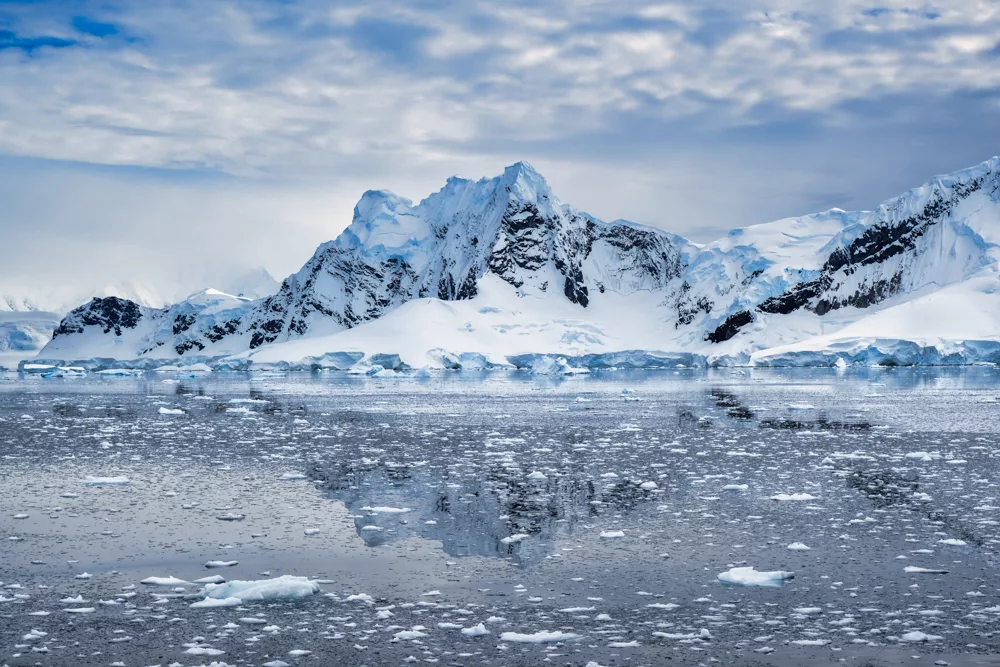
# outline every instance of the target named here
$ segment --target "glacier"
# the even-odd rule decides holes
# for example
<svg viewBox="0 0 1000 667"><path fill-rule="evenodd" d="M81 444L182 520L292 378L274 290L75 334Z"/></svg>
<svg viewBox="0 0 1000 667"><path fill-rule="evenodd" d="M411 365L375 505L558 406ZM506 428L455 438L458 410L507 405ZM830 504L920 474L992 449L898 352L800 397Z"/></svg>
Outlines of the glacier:
<svg viewBox="0 0 1000 667"><path fill-rule="evenodd" d="M370 374L418 369L519 369L544 374L567 374L592 369L721 366L824 366L1000 363L1000 301L997 297L1000 226L1000 157L973 167L937 177L868 211L829 211L737 229L713 243L698 244L668 232L622 220L604 222L559 201L542 175L524 161L510 166L498 177L471 180L454 177L439 191L416 203L382 189L363 193L350 224L336 239L321 245L299 271L286 278L272 295L253 298L210 289L160 309L120 297L96 298L66 314L35 362L98 368L204 364L215 369L336 370Z"/></svg>

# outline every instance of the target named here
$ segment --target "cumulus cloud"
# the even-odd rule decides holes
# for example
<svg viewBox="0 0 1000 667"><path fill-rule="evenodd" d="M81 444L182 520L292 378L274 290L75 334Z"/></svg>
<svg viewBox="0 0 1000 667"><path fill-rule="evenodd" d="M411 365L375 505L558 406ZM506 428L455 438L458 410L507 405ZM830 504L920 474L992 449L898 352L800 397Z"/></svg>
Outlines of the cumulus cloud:
<svg viewBox="0 0 1000 667"><path fill-rule="evenodd" d="M230 175L255 192L255 183L295 184L294 188L269 187L276 219L306 190L346 201L364 188L389 186L419 199L453 173L480 177L524 157L543 169L564 199L603 217L631 217L704 240L726 228L830 206L867 207L934 174L980 161L999 151L1000 6L975 0L919 5L901 0L803 0L647 2L628 0L395 1L385 0L194 1L109 3L93 0L10 3L0 7L0 153L26 159ZM232 190L208 188L219 200L231 203Z"/></svg>

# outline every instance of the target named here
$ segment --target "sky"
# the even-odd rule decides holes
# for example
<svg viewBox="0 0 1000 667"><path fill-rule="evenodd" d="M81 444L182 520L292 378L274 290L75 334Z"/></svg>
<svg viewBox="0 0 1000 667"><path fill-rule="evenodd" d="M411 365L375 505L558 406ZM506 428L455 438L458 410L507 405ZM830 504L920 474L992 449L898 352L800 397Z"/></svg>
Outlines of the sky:
<svg viewBox="0 0 1000 667"><path fill-rule="evenodd" d="M196 286L261 265L280 278L300 268L318 244L335 237L349 222L354 204L366 188L389 189L416 201L442 187L447 176L489 177L524 159L545 175L559 198L602 219L626 218L706 242L736 227L838 207L865 210L934 176L979 163L1000 152L1000 4L994 0L955 0L925 4L895 0L689 0L680 4L618 0L0 0L0 294L76 290L126 282Z"/></svg>

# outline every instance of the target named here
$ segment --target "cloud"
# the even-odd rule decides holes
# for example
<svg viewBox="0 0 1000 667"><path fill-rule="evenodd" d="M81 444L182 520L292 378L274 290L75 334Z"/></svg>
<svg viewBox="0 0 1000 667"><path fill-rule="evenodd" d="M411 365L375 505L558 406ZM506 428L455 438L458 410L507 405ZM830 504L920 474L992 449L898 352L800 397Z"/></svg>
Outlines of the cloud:
<svg viewBox="0 0 1000 667"><path fill-rule="evenodd" d="M902 0L706 0L691 2L619 0L397 1L387 0L240 0L107 3L101 0L0 3L0 154L52 165L98 165L151 170L143 187L178 194L168 172L186 172L199 184L198 201L227 205L240 199L212 178L221 173L294 208L302 193L321 191L344 202L366 187L390 187L416 199L434 190L451 174L482 177L522 157L542 168L564 199L603 218L630 217L704 240L729 227L830 207L868 207L937 173L976 163L998 151L1000 7L974 0L922 5ZM300 241L306 256L315 238L306 234ZM90 179L86 166L66 170ZM111 193L119 180L104 180ZM349 210L325 212L338 219ZM267 209L280 219L281 206Z"/></svg>

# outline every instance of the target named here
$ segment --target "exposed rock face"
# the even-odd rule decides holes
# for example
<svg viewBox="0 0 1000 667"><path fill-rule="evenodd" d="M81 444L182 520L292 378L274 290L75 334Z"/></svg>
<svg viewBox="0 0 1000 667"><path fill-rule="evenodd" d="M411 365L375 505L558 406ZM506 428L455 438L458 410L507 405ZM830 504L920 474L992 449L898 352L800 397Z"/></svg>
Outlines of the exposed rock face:
<svg viewBox="0 0 1000 667"><path fill-rule="evenodd" d="M144 308L134 302L116 297L93 298L89 303L70 312L60 323L53 333L53 338L63 335L78 334L84 333L86 327L97 327L105 334L122 335L124 329L135 329L143 317Z"/></svg>

